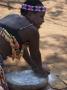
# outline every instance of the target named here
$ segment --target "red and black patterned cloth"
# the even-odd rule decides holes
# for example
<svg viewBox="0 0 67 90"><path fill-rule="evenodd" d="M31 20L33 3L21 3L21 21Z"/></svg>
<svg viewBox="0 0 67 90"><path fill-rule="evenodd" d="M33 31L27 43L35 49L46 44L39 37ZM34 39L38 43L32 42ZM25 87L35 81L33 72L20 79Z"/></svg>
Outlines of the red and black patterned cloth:
<svg viewBox="0 0 67 90"><path fill-rule="evenodd" d="M0 66L0 88L2 88L2 90L8 90L8 85L7 85L4 73L4 71L1 65Z"/></svg>

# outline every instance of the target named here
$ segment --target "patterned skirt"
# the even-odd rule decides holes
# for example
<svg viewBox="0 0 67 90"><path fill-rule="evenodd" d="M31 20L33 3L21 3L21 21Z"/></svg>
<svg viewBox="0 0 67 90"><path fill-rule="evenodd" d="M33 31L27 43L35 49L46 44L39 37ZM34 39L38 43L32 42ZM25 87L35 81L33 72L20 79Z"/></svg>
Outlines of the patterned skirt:
<svg viewBox="0 0 67 90"><path fill-rule="evenodd" d="M0 90L9 90L7 84L4 73L4 71L1 65L0 66Z"/></svg>

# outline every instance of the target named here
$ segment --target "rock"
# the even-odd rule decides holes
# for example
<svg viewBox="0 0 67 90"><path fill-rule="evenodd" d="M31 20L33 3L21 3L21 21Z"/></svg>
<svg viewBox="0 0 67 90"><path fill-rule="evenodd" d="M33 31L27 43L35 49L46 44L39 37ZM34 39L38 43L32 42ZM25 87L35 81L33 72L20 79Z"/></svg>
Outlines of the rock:
<svg viewBox="0 0 67 90"><path fill-rule="evenodd" d="M55 74L51 73L49 76L48 82L51 87L58 90L62 90L67 87L59 78L59 76L58 78Z"/></svg>
<svg viewBox="0 0 67 90"><path fill-rule="evenodd" d="M8 83L8 88L9 86L10 90L12 89L13 90L34 90L42 88L46 86L48 82L48 76L47 78L41 77L39 77L35 76L35 75L32 70L26 70L22 71L18 71L10 72L6 74L6 79Z"/></svg>

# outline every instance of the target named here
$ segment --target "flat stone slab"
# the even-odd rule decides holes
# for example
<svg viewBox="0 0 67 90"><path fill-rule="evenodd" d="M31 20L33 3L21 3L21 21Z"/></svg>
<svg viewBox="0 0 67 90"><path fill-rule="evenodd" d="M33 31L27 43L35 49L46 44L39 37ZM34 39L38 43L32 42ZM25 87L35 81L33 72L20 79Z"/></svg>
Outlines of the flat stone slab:
<svg viewBox="0 0 67 90"><path fill-rule="evenodd" d="M18 71L10 72L6 74L6 78L8 83L8 86L13 90L23 90L21 89L26 90L33 90L45 87L47 85L48 81L48 77L46 78L39 77L35 76L35 75L32 70L25 70L23 71Z"/></svg>

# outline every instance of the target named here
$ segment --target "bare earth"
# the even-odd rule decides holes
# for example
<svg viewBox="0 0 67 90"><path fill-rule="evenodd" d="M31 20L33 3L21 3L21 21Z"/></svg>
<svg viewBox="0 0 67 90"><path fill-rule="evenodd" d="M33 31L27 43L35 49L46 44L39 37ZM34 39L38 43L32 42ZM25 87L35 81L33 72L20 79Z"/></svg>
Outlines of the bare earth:
<svg viewBox="0 0 67 90"><path fill-rule="evenodd" d="M40 31L40 47L43 63L45 63L46 62L50 68L51 69L51 73L52 72L58 76L61 81L57 81L56 85L52 84L51 87L55 89L45 89L48 90L56 90L58 89L63 90L67 90L66 86L67 88L67 0L45 0L47 1L43 2L44 4L47 8L46 16L44 18L45 22L41 25L41 27L39 31ZM14 5L14 7L18 8L16 9L11 9L9 10L8 8L4 7L1 6L0 9L0 18L1 18L8 14L13 13L18 13L18 15L20 11L19 10L20 5L18 4L19 5Z"/></svg>

